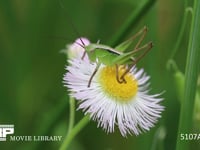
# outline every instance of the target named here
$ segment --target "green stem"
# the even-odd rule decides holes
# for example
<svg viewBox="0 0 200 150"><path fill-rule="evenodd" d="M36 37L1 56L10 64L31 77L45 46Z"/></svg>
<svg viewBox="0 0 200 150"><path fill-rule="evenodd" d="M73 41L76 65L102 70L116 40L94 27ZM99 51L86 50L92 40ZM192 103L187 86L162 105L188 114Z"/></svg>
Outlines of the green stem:
<svg viewBox="0 0 200 150"><path fill-rule="evenodd" d="M181 110L178 133L177 140L176 150L189 150L189 142L186 140L181 140L181 134L190 133L191 133L192 123L194 105L194 101L195 97L197 82L198 72L200 65L200 41L199 43L200 35L200 1L198 0L194 0L194 11L192 17L192 22L189 42L187 59L185 77L185 81L184 98L181 105Z"/></svg>
<svg viewBox="0 0 200 150"><path fill-rule="evenodd" d="M70 97L69 104L70 102L70 111L69 122L68 135L72 129L74 125L75 113L75 101L73 97Z"/></svg>
<svg viewBox="0 0 200 150"><path fill-rule="evenodd" d="M128 34L135 24L139 21L142 16L148 12L151 7L152 7L156 0L148 0L146 1L142 1L138 4L140 5L136 7L126 21L122 26L120 30L118 31L116 35L114 35L110 42L109 42L111 46L115 46Z"/></svg>
<svg viewBox="0 0 200 150"><path fill-rule="evenodd" d="M89 122L90 121L89 116L86 115L83 119L82 117L82 121L81 119L77 124L70 132L65 138L59 150L66 150L68 147L73 138L79 133L79 130L80 132L82 128L83 129Z"/></svg>
<svg viewBox="0 0 200 150"><path fill-rule="evenodd" d="M178 71L179 71L179 70L176 63L173 59L169 59L167 63L167 68L168 70L173 72L174 73Z"/></svg>
<svg viewBox="0 0 200 150"><path fill-rule="evenodd" d="M170 56L168 61L167 62L167 69L170 70L171 70L173 66L171 65L175 64L174 60L173 59L179 49L180 44L183 37L186 26L188 19L188 15L190 12L192 16L192 8L188 6L187 0L185 0L184 3L184 14L183 18L184 16L182 23L181 28L178 35L177 40L173 49ZM177 69L177 66L176 67Z"/></svg>
<svg viewBox="0 0 200 150"><path fill-rule="evenodd" d="M170 59L174 59L173 58L178 50L178 48L181 42L185 29L187 22L187 17L189 13L189 11L192 15L192 10L191 12L192 8L190 7L185 7L184 16L181 28L177 39L176 43L172 52L170 56Z"/></svg>

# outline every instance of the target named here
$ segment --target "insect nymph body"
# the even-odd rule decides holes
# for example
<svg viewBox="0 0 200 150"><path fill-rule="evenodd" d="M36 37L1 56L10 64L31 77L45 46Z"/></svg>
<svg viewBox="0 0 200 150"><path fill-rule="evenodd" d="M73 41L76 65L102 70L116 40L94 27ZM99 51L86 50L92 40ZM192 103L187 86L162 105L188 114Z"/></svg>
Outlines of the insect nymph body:
<svg viewBox="0 0 200 150"><path fill-rule="evenodd" d="M88 82L88 87L90 87L91 82L93 78L98 70L101 64L103 64L107 66L115 66L116 68L116 80L121 84L125 84L126 82L125 78L124 78L126 75L137 62L152 48L152 42L148 42L148 43L141 46L140 46L145 36L147 31L147 30L146 26L132 37L114 48L110 47L109 46L97 43L95 44L92 43L86 46L83 44L82 46L85 50L84 55L83 53L82 59L83 57L84 59L86 52L91 62L95 62L97 65L89 81ZM138 41L132 50L127 51L127 50L131 45L133 42L139 35L140 37ZM118 73L119 65L120 65L124 66L125 70L123 74L120 77ZM138 52L140 52L139 56Z"/></svg>

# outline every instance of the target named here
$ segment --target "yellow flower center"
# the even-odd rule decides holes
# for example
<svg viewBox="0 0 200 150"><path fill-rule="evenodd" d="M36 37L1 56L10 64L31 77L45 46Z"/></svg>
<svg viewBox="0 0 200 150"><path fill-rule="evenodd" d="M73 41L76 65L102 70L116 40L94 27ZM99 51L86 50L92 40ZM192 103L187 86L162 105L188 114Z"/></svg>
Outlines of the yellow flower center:
<svg viewBox="0 0 200 150"><path fill-rule="evenodd" d="M115 99L123 102L131 100L136 94L138 89L138 85L137 82L134 77L131 73L127 73L124 78L126 81L126 83L119 83L116 78L116 69L117 68L113 67L106 66L101 69L99 75L99 80L103 90L110 96ZM125 70L121 65L118 70L118 74L120 78L125 71Z"/></svg>

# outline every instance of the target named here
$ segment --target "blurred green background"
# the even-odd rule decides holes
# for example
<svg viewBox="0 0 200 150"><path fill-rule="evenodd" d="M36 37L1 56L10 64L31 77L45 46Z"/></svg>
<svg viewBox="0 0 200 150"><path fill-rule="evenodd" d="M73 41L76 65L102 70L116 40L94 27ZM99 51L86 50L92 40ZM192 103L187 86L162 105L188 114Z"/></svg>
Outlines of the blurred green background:
<svg viewBox="0 0 200 150"><path fill-rule="evenodd" d="M69 110L68 105L68 96L67 89L63 87L62 80L63 75L65 72L66 56L58 52L68 43L72 43L79 35L89 38L93 43L100 39L101 43L107 44L118 31L128 17L144 0L137 1L133 0L61 0L61 4L59 0L0 0L0 124L15 124L15 135L60 135L65 136L67 131ZM163 95L165 99L162 104L166 107L165 112L162 113L162 117L153 129L148 132L138 136L130 136L127 138L123 138L118 131L112 134L107 134L92 121L72 142L69 149L77 150L151 150L156 145L156 150L171 150L175 149L180 107L174 83L173 73L166 69L166 64L177 41L177 37L182 23L183 13L184 9L182 0L157 0L149 10L134 25L125 39L132 35L145 25L148 25L149 31L145 41L153 40L154 46L152 50L138 65L140 69L142 66L151 77L152 93L158 93L165 91ZM51 150L59 148L61 142L8 142L0 142L0 149L31 149L46 149ZM189 17L182 41L178 51L174 58L180 70L184 72L188 40L189 26L191 21ZM155 136L161 129L165 131L165 136L159 140L155 141ZM200 148L199 141L193 141L191 145L191 149L196 149ZM84 114L79 110L76 115L76 121L80 120ZM75 33L74 26L79 34Z"/></svg>

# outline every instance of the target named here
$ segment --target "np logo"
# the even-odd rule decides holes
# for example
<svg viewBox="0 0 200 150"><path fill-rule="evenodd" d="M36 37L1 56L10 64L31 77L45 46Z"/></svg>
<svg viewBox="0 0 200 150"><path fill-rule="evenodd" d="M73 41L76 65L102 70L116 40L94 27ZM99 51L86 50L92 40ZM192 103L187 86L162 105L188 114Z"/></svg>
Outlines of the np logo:
<svg viewBox="0 0 200 150"><path fill-rule="evenodd" d="M6 136L9 134L13 134L14 132L14 125L0 125L0 141L6 141Z"/></svg>

